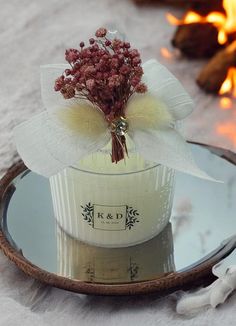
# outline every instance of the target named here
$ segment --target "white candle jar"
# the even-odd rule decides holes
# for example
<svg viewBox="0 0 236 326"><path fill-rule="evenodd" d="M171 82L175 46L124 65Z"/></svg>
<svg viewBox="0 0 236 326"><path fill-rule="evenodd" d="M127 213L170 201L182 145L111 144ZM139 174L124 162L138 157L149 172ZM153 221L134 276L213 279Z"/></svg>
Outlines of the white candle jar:
<svg viewBox="0 0 236 326"><path fill-rule="evenodd" d="M55 216L61 228L72 237L96 246L111 247L122 247L135 245L148 240L160 233L168 223L171 213L174 188L174 170L161 165L157 165L146 161L130 147L129 150L129 157L117 164L111 163L109 144L106 148L85 158L75 167L69 167L60 173L50 178L52 198Z"/></svg>

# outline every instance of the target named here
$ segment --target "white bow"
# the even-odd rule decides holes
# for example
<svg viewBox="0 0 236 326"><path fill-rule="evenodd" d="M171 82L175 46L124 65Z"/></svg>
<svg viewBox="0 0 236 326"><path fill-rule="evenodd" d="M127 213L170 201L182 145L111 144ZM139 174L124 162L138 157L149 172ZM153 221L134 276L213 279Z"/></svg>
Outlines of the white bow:
<svg viewBox="0 0 236 326"><path fill-rule="evenodd" d="M46 110L20 125L13 130L18 151L25 163L31 170L44 176L49 177L76 163L85 156L101 149L110 142L111 136L107 124L100 110L87 101L64 100L59 92L54 92L54 83L56 79L69 66L60 64L42 66L41 77L42 99ZM195 163L188 145L180 133L176 130L175 126L178 121L183 119L193 111L193 102L180 83L167 69L155 60L149 60L143 66L144 74L142 79L148 88L148 92L143 95L133 95L127 104L126 111L126 117L129 126L128 134L134 143L137 150L146 160L158 163L183 172L207 179L212 180L208 175L199 169Z"/></svg>

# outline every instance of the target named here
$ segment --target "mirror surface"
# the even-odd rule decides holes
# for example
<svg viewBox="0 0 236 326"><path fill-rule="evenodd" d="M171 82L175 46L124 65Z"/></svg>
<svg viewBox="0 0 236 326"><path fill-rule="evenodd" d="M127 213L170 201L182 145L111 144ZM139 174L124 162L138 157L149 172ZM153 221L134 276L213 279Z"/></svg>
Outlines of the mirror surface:
<svg viewBox="0 0 236 326"><path fill-rule="evenodd" d="M28 171L24 172L17 177L8 189L12 194L9 202L5 204L4 215L2 221L2 228L9 241L16 248L32 263L45 270L66 277L90 282L109 283L116 283L133 282L154 279L174 271L180 271L189 269L221 245L224 240L235 234L236 226L236 166L216 155L206 148L196 145L192 145L192 150L199 166L209 174L224 183L211 182L187 175L181 173L177 174L174 203L170 222L160 235L142 244L126 248L101 248L88 245L71 238L58 226L54 217L49 183L47 179Z"/></svg>

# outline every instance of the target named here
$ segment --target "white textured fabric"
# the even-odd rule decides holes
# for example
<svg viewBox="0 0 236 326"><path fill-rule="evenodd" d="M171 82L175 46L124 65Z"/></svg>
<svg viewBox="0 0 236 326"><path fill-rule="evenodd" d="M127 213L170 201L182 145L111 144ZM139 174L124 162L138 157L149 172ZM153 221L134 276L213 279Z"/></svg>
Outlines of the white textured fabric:
<svg viewBox="0 0 236 326"><path fill-rule="evenodd" d="M92 142L80 137L78 138L77 133L70 132L51 120L47 112L38 114L29 120L16 127L14 130L14 138L18 152L24 154L23 158L26 165L33 168L34 172L41 174L46 177L48 177L59 172L65 168L76 163L86 155L103 147L109 142L109 136L106 132L97 139Z"/></svg>
<svg viewBox="0 0 236 326"><path fill-rule="evenodd" d="M50 153L47 149L45 145L43 131L43 127L45 127L45 123L46 113L42 113L37 115L29 121L24 122L22 126L14 128L14 135L18 152L25 152L24 161L26 165L31 166L36 166L39 164L44 167L44 171L45 176L50 175L51 170L59 172L67 166L64 165L54 157ZM22 128L27 131L27 138L22 132ZM34 146L30 146L32 141L34 142ZM30 127L27 126L30 122ZM39 172L38 170L34 172ZM30 150L26 149L30 148ZM43 163L47 162L47 164ZM31 127L34 126L34 128Z"/></svg>
<svg viewBox="0 0 236 326"><path fill-rule="evenodd" d="M58 64L41 66L41 91L43 103L46 109L43 113L39 114L19 125L14 130L14 138L18 152L28 168L42 176L49 177L58 173L67 167L75 164L85 156L102 148L109 142L109 135L108 130L104 129L96 137L87 137L80 134L76 131L70 130L59 121L56 117L57 110L66 110L71 104L75 103L75 100L64 100L61 94L54 91L55 81L64 71L69 65Z"/></svg>
<svg viewBox="0 0 236 326"><path fill-rule="evenodd" d="M0 57L1 76L0 87L0 175L18 158L12 139L12 130L15 125L36 113L40 112L42 107L40 91L39 66L51 62L62 62L64 47L76 47L80 41L89 38L97 27L103 25L118 26L122 33L125 29L129 39L140 49L145 60L154 57L166 65L181 81L190 93L196 104L196 109L186 122L185 129L188 138L236 150L236 144L234 136L236 117L234 110L220 110L218 97L206 95L198 88L194 81L203 62L175 58L166 59L161 56L160 47L170 48L170 41L175 28L166 24L165 13L169 11L178 15L178 11L166 6L147 6L137 7L129 0L76 0L42 0L38 1L26 0L0 0L0 42L1 46ZM176 295L163 298L157 296L133 297L101 297L78 295L42 285L22 273L0 253L0 326L62 326L66 325L75 326L132 326L164 326L235 326L236 314L236 294L232 295L224 304L215 310L209 309L190 319L176 314ZM216 132L221 127L222 133ZM182 232L180 227L179 236Z"/></svg>
<svg viewBox="0 0 236 326"><path fill-rule="evenodd" d="M65 108L70 104L71 100L65 100L61 94L62 93L54 91L55 80L63 74L65 69L69 68L71 67L67 64L49 64L45 65L41 65L40 68L41 93L44 109L48 110L48 113L53 115L58 108Z"/></svg>
<svg viewBox="0 0 236 326"><path fill-rule="evenodd" d="M194 106L193 101L183 87L179 81L162 65L155 60L150 60L143 64L144 72L143 81L147 84L148 90L163 101L167 106L169 111L175 119L175 120L179 120L183 119L190 114L193 110Z"/></svg>

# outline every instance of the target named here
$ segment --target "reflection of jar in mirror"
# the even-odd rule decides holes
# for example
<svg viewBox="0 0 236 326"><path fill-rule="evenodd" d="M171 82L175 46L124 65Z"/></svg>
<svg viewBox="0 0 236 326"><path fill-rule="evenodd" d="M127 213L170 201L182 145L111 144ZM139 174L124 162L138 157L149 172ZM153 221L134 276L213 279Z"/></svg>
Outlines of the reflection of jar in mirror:
<svg viewBox="0 0 236 326"><path fill-rule="evenodd" d="M138 245L125 248L106 248L88 245L73 238L68 235L57 225L57 250L58 272L61 276L86 281L108 283L130 282L154 279L168 273L175 271L173 252L173 242L171 225L170 222L159 235L148 241Z"/></svg>
<svg viewBox="0 0 236 326"><path fill-rule="evenodd" d="M114 247L133 245L146 241L160 233L169 221L172 207L174 182L174 173L172 169L145 161L134 149L130 142L128 151L130 156L116 164L111 164L110 152L111 144L107 145L102 151L93 154L80 161L76 167L69 167L62 172L50 178L51 190L55 216L60 226L70 235L82 241L99 246Z"/></svg>

